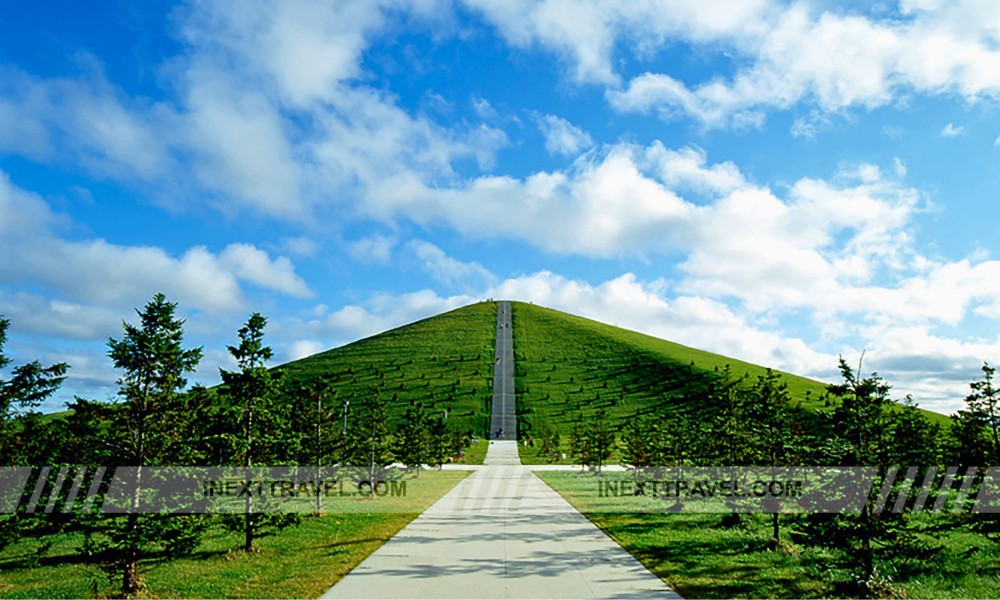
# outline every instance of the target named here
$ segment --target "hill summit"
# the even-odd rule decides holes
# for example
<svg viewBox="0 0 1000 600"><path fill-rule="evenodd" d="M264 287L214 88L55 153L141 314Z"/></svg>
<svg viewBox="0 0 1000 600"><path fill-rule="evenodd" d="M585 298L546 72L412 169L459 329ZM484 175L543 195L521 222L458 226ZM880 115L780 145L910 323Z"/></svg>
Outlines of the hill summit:
<svg viewBox="0 0 1000 600"><path fill-rule="evenodd" d="M577 415L603 409L612 420L619 421L638 415L677 411L698 412L698 402L713 378L728 365L733 376L754 379L766 371L763 367L532 304L511 301L519 432L524 436L532 435L542 424L557 431L568 431ZM320 377L329 378L340 402L378 392L387 398L391 419L399 419L407 408L446 415L452 427L484 437L489 429L498 304L482 301L280 366L290 379L306 381ZM806 408L819 407L826 385L816 381L783 373L793 399Z"/></svg>

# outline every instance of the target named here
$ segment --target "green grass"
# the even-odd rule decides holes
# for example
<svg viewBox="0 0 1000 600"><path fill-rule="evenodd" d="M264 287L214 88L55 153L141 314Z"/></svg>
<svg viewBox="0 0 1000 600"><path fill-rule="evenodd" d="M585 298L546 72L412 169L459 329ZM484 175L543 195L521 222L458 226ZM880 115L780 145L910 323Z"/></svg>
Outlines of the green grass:
<svg viewBox="0 0 1000 600"><path fill-rule="evenodd" d="M709 383L729 364L734 377L747 376L751 382L766 372L764 367L531 304L512 302L519 423L519 433L537 437L543 427L558 431L565 441L580 411L589 416L602 407L612 422L621 423L637 414L659 414L676 411L697 417ZM792 401L809 412L825 407L826 383L779 371L787 385ZM528 463L545 461L536 455L536 447L527 449L522 460ZM925 412L935 422L948 422L947 416Z"/></svg>
<svg viewBox="0 0 1000 600"><path fill-rule="evenodd" d="M489 427L496 316L496 303L474 304L426 319L278 367L291 381L308 381L322 376L331 377L336 394L334 405L349 399L352 403L378 389L389 405L390 424L401 418L407 407L414 407L429 415L439 415L446 409L450 428L483 436Z"/></svg>
<svg viewBox="0 0 1000 600"><path fill-rule="evenodd" d="M611 513L591 511L608 505L596 497L594 475L564 472L537 472L540 477L654 573L687 598L737 597L742 598L850 597L858 593L853 584L853 565L841 552L809 544L796 536L797 517L785 517L782 536L785 541L777 550L770 550L770 515L748 515L739 526L725 527L722 514ZM942 516L930 513L913 514L912 529L927 546L938 550L930 556L888 563L884 568L899 592L910 598L1000 598L1000 545L963 525L953 528L941 527Z"/></svg>
<svg viewBox="0 0 1000 600"><path fill-rule="evenodd" d="M464 471L424 471L417 480L409 480L405 498L351 499L356 504L393 502L395 512L354 512L303 518L300 524L259 540L259 552L250 555L240 550L242 536L216 526L211 528L191 557L168 561L146 560L141 563L145 597L211 598L215 597L258 598L318 597L467 475ZM0 552L0 598L77 598L108 594L110 587L102 572L80 562L75 549L82 541L82 536L70 533L57 536L53 545L42 557L36 557L37 541L23 540ZM385 511L384 506L373 510Z"/></svg>

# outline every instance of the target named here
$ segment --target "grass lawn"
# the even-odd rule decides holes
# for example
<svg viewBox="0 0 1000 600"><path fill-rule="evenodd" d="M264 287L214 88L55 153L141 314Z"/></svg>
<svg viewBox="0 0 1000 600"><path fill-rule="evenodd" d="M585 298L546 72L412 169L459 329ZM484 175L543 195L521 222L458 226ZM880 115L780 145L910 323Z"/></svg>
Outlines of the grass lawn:
<svg viewBox="0 0 1000 600"><path fill-rule="evenodd" d="M446 410L450 428L482 435L488 430L492 389L492 376L496 321L496 303L483 303L470 305L278 367L291 380L309 380L322 376L331 378L336 395L332 402L338 407L346 400L354 402L378 389L388 403L390 423L400 418L407 407L415 407L430 415L437 415Z"/></svg>
<svg viewBox="0 0 1000 600"><path fill-rule="evenodd" d="M512 306L519 427L521 437L531 436L537 447L524 449L522 460L527 464L551 462L549 458L538 456L537 442L543 429L559 432L565 449L572 428L581 411L588 417L603 407L611 423L621 423L637 414L662 414L666 411L686 413L697 419L703 407L698 400L704 396L709 382L728 364L734 377L746 375L751 382L767 371L764 367L673 343L668 341L530 304L514 302ZM780 373L787 384L792 400L806 410L816 410L825 407L826 384L787 373ZM937 413L925 413L935 422L946 424L950 419Z"/></svg>
<svg viewBox="0 0 1000 600"><path fill-rule="evenodd" d="M240 550L242 535L212 526L193 555L180 560L162 561L151 558L141 563L145 597L211 598L215 597L258 598L317 597L330 587L466 476L468 471L422 471L418 480L409 480L405 498L351 499L355 504L393 502L395 512L385 512L384 505L375 512L353 512L303 518L300 524L259 540L259 553L247 554ZM93 597L110 593L107 579L101 571L81 563L75 549L83 541L80 534L71 533L59 536L44 555L36 559L37 541L23 540L0 552L0 598L70 598Z"/></svg>
<svg viewBox="0 0 1000 600"><path fill-rule="evenodd" d="M796 517L788 517L782 533L786 542L776 550L770 550L770 515L751 515L738 526L724 527L722 514L602 513L589 512L588 506L594 499L595 479L593 475L565 472L537 472L539 476L653 572L687 598L741 597L748 598L849 597L858 593L852 585L852 565L842 552L812 545L796 538ZM1000 598L1000 545L965 526L942 528L942 516L919 512L913 516L914 531L929 548L937 548L931 555L918 559L905 559L888 562L884 567L899 592L910 598Z"/></svg>

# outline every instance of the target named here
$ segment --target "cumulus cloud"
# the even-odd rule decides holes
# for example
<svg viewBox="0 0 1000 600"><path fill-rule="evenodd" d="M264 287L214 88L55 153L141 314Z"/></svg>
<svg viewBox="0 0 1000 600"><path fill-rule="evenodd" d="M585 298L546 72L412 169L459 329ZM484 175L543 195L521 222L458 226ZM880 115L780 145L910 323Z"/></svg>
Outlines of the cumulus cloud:
<svg viewBox="0 0 1000 600"><path fill-rule="evenodd" d="M6 124L0 131L0 151L21 154L35 160L74 161L102 175L130 180L160 178L175 164L169 153L176 116L168 106L139 99L129 98L106 79L100 68L93 64L78 77L42 79L9 67L0 69L0 120Z"/></svg>
<svg viewBox="0 0 1000 600"><path fill-rule="evenodd" d="M353 241L348 244L348 252L354 259L362 263L369 264L388 264L392 256L393 250L398 242L394 237L390 236L375 235L370 237Z"/></svg>
<svg viewBox="0 0 1000 600"><path fill-rule="evenodd" d="M463 294L444 297L429 289L401 294L376 293L371 295L361 302L343 306L335 310L321 305L307 317L285 317L276 322L275 326L280 336L296 341L307 340L320 344L326 349L335 347L428 317L469 304L480 299L472 296ZM294 356L295 352L287 351L286 356Z"/></svg>
<svg viewBox="0 0 1000 600"><path fill-rule="evenodd" d="M240 281L295 297L308 297L311 293L306 283L295 273L293 264L285 257L273 259L265 252L247 244L232 244L217 255L200 246L192 247L179 256L172 256L159 247L116 245L101 239L67 240L59 237L53 227L59 222L40 197L17 189L4 173L0 173L0 249L6 258L0 265L0 283L40 286L66 301L106 306L137 305L158 291L198 309L216 313L242 309L245 303ZM60 311L49 311L55 319Z"/></svg>
<svg viewBox="0 0 1000 600"><path fill-rule="evenodd" d="M483 176L451 188L429 188L417 182L392 180L373 192L366 210L382 218L406 218L419 223L444 223L467 235L483 238L516 238L560 254L576 253L591 256L606 256L669 247L686 234L683 226L692 206L655 179L646 175L645 170L663 168L663 162L683 159L659 152L660 143L647 148L622 145L610 147L600 155L582 157L565 171L538 172L521 179L504 176Z"/></svg>
<svg viewBox="0 0 1000 600"><path fill-rule="evenodd" d="M186 51L162 66L161 77L172 88L168 99L156 102L128 95L108 82L97 62L72 77L42 78L9 69L0 72L0 117L12 125L0 132L0 150L54 163L70 162L137 187L161 201L177 205L192 198L226 213L248 212L270 218L311 223L317 215L350 216L341 209L362 198L367 188L393 176L432 184L457 178L454 163L472 161L485 171L493 167L494 153L509 142L504 131L489 126L460 123L443 126L424 116L414 116L398 106L392 93L365 85L361 56L375 35L383 30L390 15L405 13L412 23L434 23L438 12L449 12L433 0L404 4L394 2L326 2L299 0L287 2L196 2L175 11L175 30ZM176 172L187 172L191 176L177 179Z"/></svg>
<svg viewBox="0 0 1000 600"><path fill-rule="evenodd" d="M952 94L967 98L994 97L1000 93L1000 54L994 42L998 19L975 0L941 3L904 2L895 18L836 10L806 2L734 1L713 4L713 11L696 1L589 2L568 4L563 0L512 2L493 0L466 0L515 48L543 47L565 61L568 78L581 84L594 83L606 86L608 101L621 112L655 112L666 118L685 113L709 125L758 125L765 110L786 109L805 100L826 113L854 107L886 106L903 93ZM648 72L631 78L624 86L615 68L617 51L627 48L642 58L671 42L727 51L734 58L735 72L730 78L699 81L664 72ZM815 134L817 121L801 121L795 131L801 135Z"/></svg>
<svg viewBox="0 0 1000 600"><path fill-rule="evenodd" d="M407 244L408 250L420 261L422 268L435 280L451 288L462 286L481 285L495 280L495 276L480 264L476 262L463 262L449 256L445 252L435 245L422 240L413 240Z"/></svg>
<svg viewBox="0 0 1000 600"><path fill-rule="evenodd" d="M540 130L545 138L545 146L549 154L563 156L574 156L593 145L593 141L588 133L564 119L555 115L539 115L536 120Z"/></svg>
<svg viewBox="0 0 1000 600"><path fill-rule="evenodd" d="M940 136L946 138L952 138L961 136L966 133L964 126L956 126L952 123L948 123L940 132Z"/></svg>

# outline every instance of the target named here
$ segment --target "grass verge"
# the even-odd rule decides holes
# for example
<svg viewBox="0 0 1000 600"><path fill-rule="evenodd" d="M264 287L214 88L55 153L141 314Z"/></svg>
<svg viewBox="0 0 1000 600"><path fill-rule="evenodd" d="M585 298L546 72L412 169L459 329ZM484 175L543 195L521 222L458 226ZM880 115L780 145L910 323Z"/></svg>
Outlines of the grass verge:
<svg viewBox="0 0 1000 600"><path fill-rule="evenodd" d="M783 536L786 541L775 550L770 549L769 515L747 515L738 525L726 526L723 514L602 513L589 510L596 488L594 474L545 471L536 474L654 573L687 598L762 598L851 597L857 593L853 581L854 566L842 552L805 542L796 533L798 517L787 516ZM888 562L883 573L891 581L896 594L909 598L1000 598L1000 545L968 527L947 522L949 517L931 513L915 513L912 528L928 555Z"/></svg>
<svg viewBox="0 0 1000 600"><path fill-rule="evenodd" d="M405 497L370 500L356 497L354 512L305 517L298 525L260 539L257 553L248 554L240 550L242 536L213 524L192 556L166 562L152 557L141 562L145 597L210 598L279 598L319 596L470 473L465 471L422 471L418 480L409 480ZM105 597L111 587L102 571L82 563L76 550L84 538L78 532L56 536L48 550L39 555L38 540L22 540L0 552L0 598L72 598ZM393 512L362 512L365 502L394 502Z"/></svg>

